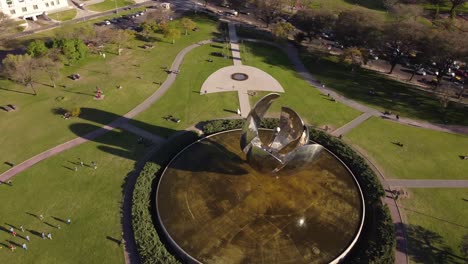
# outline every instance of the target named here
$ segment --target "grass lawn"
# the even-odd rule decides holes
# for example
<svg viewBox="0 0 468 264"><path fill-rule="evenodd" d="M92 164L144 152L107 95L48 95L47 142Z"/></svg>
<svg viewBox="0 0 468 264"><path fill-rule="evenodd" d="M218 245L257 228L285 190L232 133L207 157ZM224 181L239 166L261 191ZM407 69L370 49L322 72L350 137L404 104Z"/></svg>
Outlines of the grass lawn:
<svg viewBox="0 0 468 264"><path fill-rule="evenodd" d="M468 197L468 189L410 189L410 198L400 200L409 223L408 230L408 248L410 259L412 263L455 263L462 264L467 262L467 258L463 259L459 247L463 236L468 234L468 225L466 219L468 219L468 211L466 208Z"/></svg>
<svg viewBox="0 0 468 264"><path fill-rule="evenodd" d="M0 212L0 247L0 258L3 263L33 263L37 264L62 263L124 263L123 248L111 239L121 240L121 214L122 186L128 173L133 170L134 164L144 153L144 146L136 144L138 136L118 130L114 130L92 142L88 142L43 161L16 176L11 187L5 184L0 185L0 198L3 202ZM88 165L93 161L97 162L97 170L87 166L81 167L78 163L79 157ZM52 233L53 240L41 240L40 232ZM10 225L14 226L19 235L15 238L8 233ZM10 241L19 244L13 253L8 248ZM29 250L25 251L20 246L26 242ZM70 226L64 223L69 217L72 222ZM27 235L32 239L29 243L23 238ZM24 233L18 230L21 225L26 229ZM44 220L40 221L37 216L44 215ZM75 166L79 168L77 172L73 170ZM60 230L55 227L61 225Z"/></svg>
<svg viewBox="0 0 468 264"><path fill-rule="evenodd" d="M131 0L104 0L103 2L92 5L86 6L87 9L94 11L98 11L100 12L118 8L121 7L131 5L135 3L135 2Z"/></svg>
<svg viewBox="0 0 468 264"><path fill-rule="evenodd" d="M38 96L30 95L31 89L5 80L0 80L0 105L13 104L17 106L18 110L14 112L0 111L0 124L2 128L0 160L0 173L9 168L4 162L11 162L17 164L45 150L77 136L69 127L74 123L85 121L80 119L73 119L65 120L54 111L59 108L70 109L77 107L90 109L91 115L85 115L86 122L98 125L106 124L120 115L124 114L133 108L159 88L152 82L163 82L168 75L160 68L171 64L177 53L185 47L201 40L212 38L216 28L216 23L207 19L199 18L195 20L199 30L187 36L183 36L173 44L168 41L154 42L154 49L146 50L138 47L146 42L135 40L130 41L127 49L124 50L121 56L116 55L114 46L106 54L106 60L96 55L91 55L86 59L71 66L66 66L62 71L62 76L57 82L57 88L50 87L50 81L45 77L38 79L35 85L38 91ZM106 98L100 102L93 99L95 87L102 89ZM81 79L74 81L66 77L73 73L81 74ZM87 131L88 127L84 126L79 132L81 134ZM120 91L116 88L120 85L124 86ZM185 104L185 100L179 102Z"/></svg>
<svg viewBox="0 0 468 264"><path fill-rule="evenodd" d="M62 21L72 20L76 16L77 12L78 11L74 8L69 10L68 10L51 14L47 15L51 18L55 20Z"/></svg>
<svg viewBox="0 0 468 264"><path fill-rule="evenodd" d="M162 136L167 136L178 130L182 130L200 121L231 116L236 116L234 113L238 107L238 98L236 92L215 93L204 95L200 95L200 90L203 83L211 74L220 68L227 66L232 65L232 60L209 55L213 52L220 52L219 42L212 45L204 45L196 48L187 54L174 83L164 96L147 110L135 118L132 122L135 125ZM163 119L162 116L172 115L180 119L181 123L176 123ZM212 62L207 62L208 57L214 60Z"/></svg>
<svg viewBox="0 0 468 264"><path fill-rule="evenodd" d="M330 10L335 11L341 11L346 9L357 8L364 8L383 13L385 11L381 1L375 0L316 0L311 2L311 8L321 8Z"/></svg>
<svg viewBox="0 0 468 264"><path fill-rule="evenodd" d="M382 110L390 110L403 116L425 120L436 123L442 123L468 125L468 111L462 108L458 108L451 102L447 108L444 110L436 97L430 93L414 89L410 86L404 83L389 79L379 73L364 69L358 69L353 72L346 66L339 62L336 56L323 55L308 53L303 50L301 54L304 63L308 68L311 73L328 86L345 96L375 108ZM368 90L374 90L377 95L369 95Z"/></svg>
<svg viewBox="0 0 468 264"><path fill-rule="evenodd" d="M345 139L355 145L364 150L383 170L387 178L418 179L468 179L468 162L460 159L458 155L468 155L468 136L438 132L399 124L373 117L354 129L349 133L345 135ZM391 142L401 142L404 146L400 147Z"/></svg>
<svg viewBox="0 0 468 264"><path fill-rule="evenodd" d="M299 113L304 120L309 124L322 127L327 125L331 128L337 128L347 123L361 114L357 111L342 104L330 101L327 96L322 95L318 90L312 87L296 73L286 54L275 47L254 43L244 42L241 51L244 64L256 67L268 73L280 82L285 91L277 101L272 106L271 111L279 114L280 110L282 106L289 106ZM258 94L251 99L251 107L262 96L266 94L266 92Z"/></svg>

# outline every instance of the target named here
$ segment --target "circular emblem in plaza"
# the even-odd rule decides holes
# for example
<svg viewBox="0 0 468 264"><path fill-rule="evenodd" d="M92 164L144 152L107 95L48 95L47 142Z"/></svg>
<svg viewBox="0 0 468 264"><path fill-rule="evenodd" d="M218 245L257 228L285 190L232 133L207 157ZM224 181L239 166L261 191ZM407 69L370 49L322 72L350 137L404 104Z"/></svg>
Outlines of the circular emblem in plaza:
<svg viewBox="0 0 468 264"><path fill-rule="evenodd" d="M231 75L231 79L238 81L244 81L248 79L250 77L247 74L243 73L235 73Z"/></svg>

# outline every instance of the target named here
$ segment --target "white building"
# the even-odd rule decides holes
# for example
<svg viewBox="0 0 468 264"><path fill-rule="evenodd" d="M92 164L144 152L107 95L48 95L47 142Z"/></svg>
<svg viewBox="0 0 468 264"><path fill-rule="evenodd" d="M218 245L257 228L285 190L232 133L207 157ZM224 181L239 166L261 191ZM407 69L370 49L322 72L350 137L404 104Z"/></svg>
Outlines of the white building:
<svg viewBox="0 0 468 264"><path fill-rule="evenodd" d="M0 0L0 12L1 12L14 18L32 18L34 21L38 15L42 15L51 11L59 9L64 9L69 6L67 0Z"/></svg>

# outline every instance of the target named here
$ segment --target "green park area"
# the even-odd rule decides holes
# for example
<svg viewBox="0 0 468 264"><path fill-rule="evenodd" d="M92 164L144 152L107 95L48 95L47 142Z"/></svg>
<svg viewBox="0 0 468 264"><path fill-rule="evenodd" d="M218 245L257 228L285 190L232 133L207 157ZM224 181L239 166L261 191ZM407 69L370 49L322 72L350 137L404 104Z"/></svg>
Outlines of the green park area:
<svg viewBox="0 0 468 264"><path fill-rule="evenodd" d="M411 263L452 263L461 264L466 263L467 259L461 252L462 237L468 235L468 227L466 219L468 219L468 211L466 208L468 197L466 189L409 189L409 197L401 199L401 208L408 221L407 229L408 243L408 251Z"/></svg>
<svg viewBox="0 0 468 264"><path fill-rule="evenodd" d="M211 74L220 68L232 65L232 60L217 56L210 55L213 53L221 52L223 48L223 43L214 43L200 46L189 52L186 56L175 81L167 92L161 99L131 121L135 125L142 128L162 136L166 137L179 130L185 129L201 121L219 118L234 116L238 107L238 100L236 92L213 93L204 95L200 95L200 90L203 83ZM181 120L179 124L162 118L171 115ZM209 58L213 62L208 62Z"/></svg>
<svg viewBox="0 0 468 264"><path fill-rule="evenodd" d="M75 8L68 10L55 13L47 15L50 17L50 18L59 21L64 21L71 20L76 17L77 11Z"/></svg>
<svg viewBox="0 0 468 264"><path fill-rule="evenodd" d="M347 123L360 115L360 112L344 105L331 100L327 95L323 95L316 89L309 84L295 71L294 67L285 53L279 48L258 43L244 42L241 48L243 61L244 64L256 67L268 73L280 82L285 91L281 96L276 103L272 105L271 111L276 112L278 117L282 106L289 106L299 113L308 124L319 127L323 127L327 126L331 129L337 128ZM257 93L258 95L251 98L251 106L266 93Z"/></svg>
<svg viewBox="0 0 468 264"><path fill-rule="evenodd" d="M383 171L387 178L416 179L468 179L468 162L462 160L460 156L468 155L468 135L463 135L446 133L404 125L374 117L365 122L345 135L345 140L350 142L355 145L373 161ZM400 142L403 146L396 145Z"/></svg>
<svg viewBox="0 0 468 264"><path fill-rule="evenodd" d="M382 111L389 110L396 114L412 118L425 120L430 122L463 125L468 125L468 112L465 106L450 102L445 109L434 94L416 89L410 85L388 78L380 73L362 68L357 68L352 71L350 67L340 62L337 56L306 52L302 52L301 54L304 63L310 72L319 80L327 86L331 87L344 96L362 103ZM373 90L375 93L368 92Z"/></svg>
<svg viewBox="0 0 468 264"><path fill-rule="evenodd" d="M124 263L123 249L119 244L122 232L121 215L122 187L127 174L133 170L135 162L142 157L145 146L137 144L138 136L119 130L113 130L107 134L50 158L17 175L12 182L12 186L5 184L0 185L0 197L4 202L0 211L0 248L0 258L7 263L45 263ZM52 234L52 240L41 238L41 232ZM18 235L14 238L9 232L12 226ZM24 251L20 246L27 242L28 250ZM9 249L10 243L17 247L13 252ZM84 162L84 166L79 165L79 158ZM96 162L97 168L92 167L92 162ZM21 233L20 225L26 231ZM66 223L67 219L71 219L71 224ZM30 237L30 242L26 241L26 236ZM44 217L41 222L40 215Z"/></svg>
<svg viewBox="0 0 468 264"><path fill-rule="evenodd" d="M130 5L134 4L134 1L130 0L103 0L105 1L99 3L87 6L87 9L94 11L98 11L100 12L118 8L121 7Z"/></svg>
<svg viewBox="0 0 468 264"><path fill-rule="evenodd" d="M117 55L116 47L111 45L106 52L106 59L96 54L91 54L83 60L63 68L54 88L47 76L41 76L34 84L38 93L35 97L30 88L4 79L0 80L0 106L11 104L17 105L17 110L12 112L0 111L0 127L2 127L2 136L0 142L2 146L0 172L7 170L10 166L2 162L17 164L45 150L92 130L87 127L80 127L72 131L69 127L78 121L101 126L108 123L131 110L159 88L159 84L165 80L168 74L162 68L168 66L174 59L177 53L190 44L212 38L217 30L214 21L204 18L193 18L200 30L187 36L184 35L173 44L160 35L154 34L160 41L153 43L154 48L148 50L141 47L148 43L137 39L131 39L125 47L121 55ZM81 118L62 119L63 110L70 110L76 108L81 108ZM104 100L94 100L96 87L101 89L105 95ZM78 80L72 80L68 76L78 73L82 77ZM17 136L18 131L22 131L21 136ZM52 36L50 32L44 38ZM124 88L118 90L119 85Z"/></svg>

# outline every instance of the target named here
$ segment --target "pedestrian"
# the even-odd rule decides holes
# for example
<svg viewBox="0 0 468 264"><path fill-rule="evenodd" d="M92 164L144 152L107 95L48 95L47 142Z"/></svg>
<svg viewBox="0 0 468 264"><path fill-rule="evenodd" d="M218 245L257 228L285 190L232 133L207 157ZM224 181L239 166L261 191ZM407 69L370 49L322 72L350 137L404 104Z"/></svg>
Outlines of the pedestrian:
<svg viewBox="0 0 468 264"><path fill-rule="evenodd" d="M10 227L10 233L13 233L14 232L14 228L12 227Z"/></svg>
<svg viewBox="0 0 468 264"><path fill-rule="evenodd" d="M67 220L67 224L71 224L71 221L69 217Z"/></svg>
<svg viewBox="0 0 468 264"><path fill-rule="evenodd" d="M22 248L25 250L27 250L27 246L24 242L22 245Z"/></svg>
<svg viewBox="0 0 468 264"><path fill-rule="evenodd" d="M399 120L399 115L396 115L396 119Z"/></svg>
<svg viewBox="0 0 468 264"><path fill-rule="evenodd" d="M61 227L60 225L59 225L57 225L57 229L59 229L60 231Z"/></svg>
<svg viewBox="0 0 468 264"><path fill-rule="evenodd" d="M92 164L93 167L96 171L97 167L97 163L93 161Z"/></svg>
<svg viewBox="0 0 468 264"><path fill-rule="evenodd" d="M45 233L43 231L41 234L42 239L45 239Z"/></svg>
<svg viewBox="0 0 468 264"><path fill-rule="evenodd" d="M12 234L15 238L17 234L16 231L13 231Z"/></svg>
<svg viewBox="0 0 468 264"><path fill-rule="evenodd" d="M78 169L75 165L74 170L76 173Z"/></svg>
<svg viewBox="0 0 468 264"><path fill-rule="evenodd" d="M52 240L52 236L51 233L48 233L47 238L50 238L48 239Z"/></svg>
<svg viewBox="0 0 468 264"><path fill-rule="evenodd" d="M15 250L15 246L14 248L13 244L10 244L10 248L12 252Z"/></svg>
<svg viewBox="0 0 468 264"><path fill-rule="evenodd" d="M42 221L44 218L42 214L40 216L39 214L39 219Z"/></svg>
<svg viewBox="0 0 468 264"><path fill-rule="evenodd" d="M21 224L20 228L23 233L24 231L24 229L22 225Z"/></svg>
<svg viewBox="0 0 468 264"><path fill-rule="evenodd" d="M79 162L81 166L84 166L84 162L79 158Z"/></svg>
<svg viewBox="0 0 468 264"><path fill-rule="evenodd" d="M25 235L27 236L25 237L27 241L30 241L30 239L29 235Z"/></svg>

